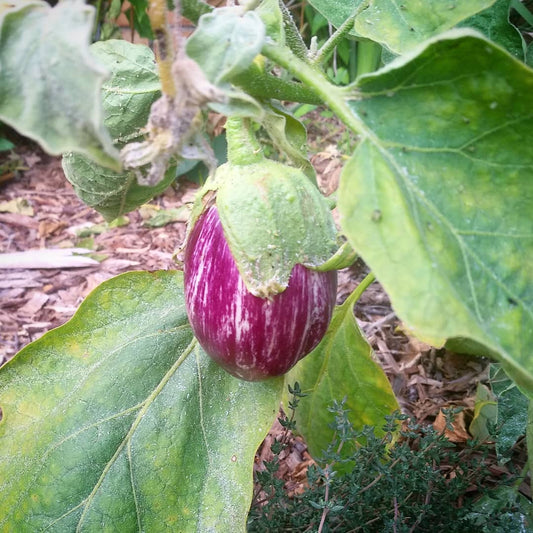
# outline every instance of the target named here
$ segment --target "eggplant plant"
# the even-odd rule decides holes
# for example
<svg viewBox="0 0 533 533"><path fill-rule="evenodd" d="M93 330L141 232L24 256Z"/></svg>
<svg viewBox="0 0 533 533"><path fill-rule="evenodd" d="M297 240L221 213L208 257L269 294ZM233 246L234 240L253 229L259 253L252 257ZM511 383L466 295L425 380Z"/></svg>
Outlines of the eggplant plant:
<svg viewBox="0 0 533 533"><path fill-rule="evenodd" d="M509 21L509 0L477 0L468 2L363 0L309 0L335 29L323 46L306 45L285 5L274 0L251 1L215 9L200 0L182 0L181 11L197 28L187 40L170 29L166 1L153 0L148 11L155 48L114 40L90 44L95 9L79 0L65 0L53 7L40 0L16 0L0 7L0 119L62 159L65 175L83 201L111 220L143 204L177 180L181 161L203 160L211 172L192 209L183 265L171 271L125 273L102 284L87 297L71 320L24 348L0 370L0 530L5 531L244 531L253 491L252 471L255 453L275 419L287 384L297 381L308 396L298 409L298 426L315 456L332 440L327 404L344 398L353 427L381 424L399 405L355 319L352 308L368 285L378 278L407 329L426 343L497 359L526 398L533 398L533 151L533 92L532 49ZM336 198L324 199L317 190L303 124L291 113L298 104L324 105L358 138L354 151L347 153ZM227 115L228 163L218 167L202 131L208 109ZM351 264L357 253L373 271L341 305L334 308L336 270ZM336 85L324 74L341 39L352 39L357 78L347 86ZM330 208L336 203L340 227L333 225ZM261 139L275 149L265 157Z"/></svg>

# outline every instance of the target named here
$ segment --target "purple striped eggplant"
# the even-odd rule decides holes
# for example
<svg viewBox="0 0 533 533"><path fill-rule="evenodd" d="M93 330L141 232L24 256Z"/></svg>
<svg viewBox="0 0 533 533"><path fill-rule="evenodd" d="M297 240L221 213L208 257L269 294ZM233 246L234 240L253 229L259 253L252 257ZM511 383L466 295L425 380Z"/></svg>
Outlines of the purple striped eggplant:
<svg viewBox="0 0 533 533"><path fill-rule="evenodd" d="M255 381L284 374L315 347L323 337L330 321L336 297L337 279L336 271L320 272L296 264L292 270L287 288L282 292L267 298L258 297L249 292L240 274L225 237L217 208L212 205L198 220L190 233L185 251L184 265L185 298L189 319L194 333L204 350L229 373L244 380Z"/></svg>

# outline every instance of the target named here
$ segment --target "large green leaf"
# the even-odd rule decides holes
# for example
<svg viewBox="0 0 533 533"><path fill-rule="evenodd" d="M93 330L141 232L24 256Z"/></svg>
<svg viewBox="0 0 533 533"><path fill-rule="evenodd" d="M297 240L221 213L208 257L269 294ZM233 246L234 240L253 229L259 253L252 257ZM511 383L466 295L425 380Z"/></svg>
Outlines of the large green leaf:
<svg viewBox="0 0 533 533"><path fill-rule="evenodd" d="M350 101L351 108L370 131L345 167L341 179L339 202L343 228L352 244L372 269L390 296L396 312L418 336L430 343L440 345L448 338L461 337L471 339L499 356L508 374L533 396L533 359L530 354L533 341L533 128L533 71L501 49L470 30L454 30L431 41L414 55L395 61L379 72L360 79L356 98Z"/></svg>
<svg viewBox="0 0 533 533"><path fill-rule="evenodd" d="M84 302L72 320L26 347L0 371L0 404L3 416L0 426L0 529L4 531L33 532L47 529L56 532L89 531L243 531L252 493L252 468L255 451L277 413L282 380L253 384L235 379L215 365L199 348L188 324L184 306L181 273L174 271L128 273L103 283Z"/></svg>
<svg viewBox="0 0 533 533"><path fill-rule="evenodd" d="M466 2L455 0L404 0L400 2L393 0L371 0L368 8L361 12L355 21L354 28L356 33L386 46L394 53L403 54L427 39L453 27L465 19L492 5L496 0L470 0Z"/></svg>
<svg viewBox="0 0 533 533"><path fill-rule="evenodd" d="M128 142L141 138L149 116L152 103L160 96L160 83L153 53L146 45L135 45L125 41L110 40L96 43L91 47L91 51L106 68L111 72L111 76L102 86L104 121L112 136L116 147L120 148ZM150 166L146 166L136 171L117 172L102 167L81 154L69 153L63 157L63 168L67 178L72 184L79 197L88 205L100 212L107 220L111 220L138 207L166 188L176 177L175 166L168 170L164 180L154 186L138 185L137 172L144 176L148 171Z"/></svg>
<svg viewBox="0 0 533 533"><path fill-rule="evenodd" d="M491 40L504 48L509 52L523 61L525 60L525 42L519 30L509 22L509 0L496 0L493 6L465 20L458 25L460 27L469 27L478 30Z"/></svg>
<svg viewBox="0 0 533 533"><path fill-rule="evenodd" d="M286 381L290 384L298 381L303 392L311 394L301 400L295 413L298 431L302 433L312 455L317 459L333 439L334 431L330 426L333 421L333 416L328 410L334 401L346 400L344 406L349 409L348 418L357 430L366 425L375 427L378 432L385 422L385 417L399 408L398 404L386 375L374 358L372 349L359 329L353 312L354 300L360 295L355 291L343 304L335 309L331 323L325 337L314 351L297 364L286 376Z"/></svg>
<svg viewBox="0 0 533 533"><path fill-rule="evenodd" d="M366 7L363 0L310 0L310 4L329 20L337 29L351 16L361 9L355 20L353 34L373 40L386 46L391 51L397 54L403 54L425 40L453 27L457 24L471 16L491 6L497 0L470 0L466 2L459 2L455 0L404 0L400 1L392 0L370 0Z"/></svg>
<svg viewBox="0 0 533 533"><path fill-rule="evenodd" d="M0 11L0 118L23 134L37 141L51 154L58 154L69 151L83 153L92 160L104 166L119 169L118 153L114 148L110 137L104 126L100 90L107 73L89 52L90 37L94 16L94 8L86 5L80 0L62 2L52 9L46 2L16 2L8 9Z"/></svg>

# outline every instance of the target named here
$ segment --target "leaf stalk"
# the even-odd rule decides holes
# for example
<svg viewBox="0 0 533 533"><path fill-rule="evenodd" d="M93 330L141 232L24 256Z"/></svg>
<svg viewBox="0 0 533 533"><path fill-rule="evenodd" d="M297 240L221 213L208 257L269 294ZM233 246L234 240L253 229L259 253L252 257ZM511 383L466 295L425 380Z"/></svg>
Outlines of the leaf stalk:
<svg viewBox="0 0 533 533"><path fill-rule="evenodd" d="M315 56L312 60L314 65L319 65L326 61L330 56L339 42L353 29L354 23L356 18L362 11L368 7L369 3L368 1L361 3L351 16L335 31L317 52Z"/></svg>
<svg viewBox="0 0 533 533"><path fill-rule="evenodd" d="M364 123L349 107L347 103L348 94L354 99L354 89L350 87L350 93L347 92L345 88L335 86L327 80L322 72L315 66L311 66L298 58L287 48L276 44L268 43L263 46L262 53L267 57L285 69L312 89L315 93L338 117L344 124L354 132L362 135L366 137L375 137L371 131Z"/></svg>
<svg viewBox="0 0 533 533"><path fill-rule="evenodd" d="M365 276L365 277L348 297L345 302L346 306L347 305L353 306L360 298L364 292L376 279L374 274L371 272Z"/></svg>

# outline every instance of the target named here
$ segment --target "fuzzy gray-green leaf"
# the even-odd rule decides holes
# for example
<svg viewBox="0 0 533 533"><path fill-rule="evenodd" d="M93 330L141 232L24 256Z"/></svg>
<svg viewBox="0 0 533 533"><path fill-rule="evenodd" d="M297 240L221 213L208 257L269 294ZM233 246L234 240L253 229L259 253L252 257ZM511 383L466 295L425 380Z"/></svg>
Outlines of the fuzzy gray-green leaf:
<svg viewBox="0 0 533 533"><path fill-rule="evenodd" d="M99 164L116 170L120 168L118 154L104 125L100 89L108 74L89 51L90 37L95 9L78 0L68 2L62 2L53 8L44 2L16 2L0 14L0 118L21 133L39 142L46 151L55 155L70 151L74 151L85 155Z"/></svg>
<svg viewBox="0 0 533 533"><path fill-rule="evenodd" d="M176 178L176 165L167 168L164 179L155 186L138 185L136 172L132 170L118 173L94 163L81 155L71 153L64 156L62 160L62 166L66 177L73 187L77 195L82 199L84 203L98 211L108 222L135 209L148 201L156 195L162 193ZM140 169L140 173L146 172L146 169Z"/></svg>
<svg viewBox="0 0 533 533"><path fill-rule="evenodd" d="M94 54L112 73L109 79L102 86L102 97L105 122L118 149L123 147L127 142L140 139L147 122L152 103L160 96L160 85L153 53L146 45L135 45L125 41L112 40L96 43L90 48ZM111 220L138 207L166 188L175 178L175 164L168 169L163 180L155 186L142 186L138 184L136 171L116 172L102 167L81 154L70 153L63 156L63 167L66 177L72 184L76 192L85 203L100 212L107 220ZM149 167L143 167L137 171L143 176L147 173Z"/></svg>
<svg viewBox="0 0 533 533"><path fill-rule="evenodd" d="M243 12L240 7L219 8L210 13L204 14L200 19L196 30L189 38L186 45L187 55L198 63L209 81L215 85L225 93L227 101L223 103L213 103L209 106L216 111L227 115L261 117L262 113L261 106L250 95L231 85L231 79L244 72L252 63L254 59L260 52L265 39L265 27L258 15L253 11Z"/></svg>
<svg viewBox="0 0 533 533"><path fill-rule="evenodd" d="M112 75L102 84L102 95L105 123L112 137L115 144L120 146L142 135L142 130L146 125L152 104L161 94L160 82L153 52L147 45L133 44L123 40L109 40L94 43L91 47L91 51L101 64L105 66Z"/></svg>

